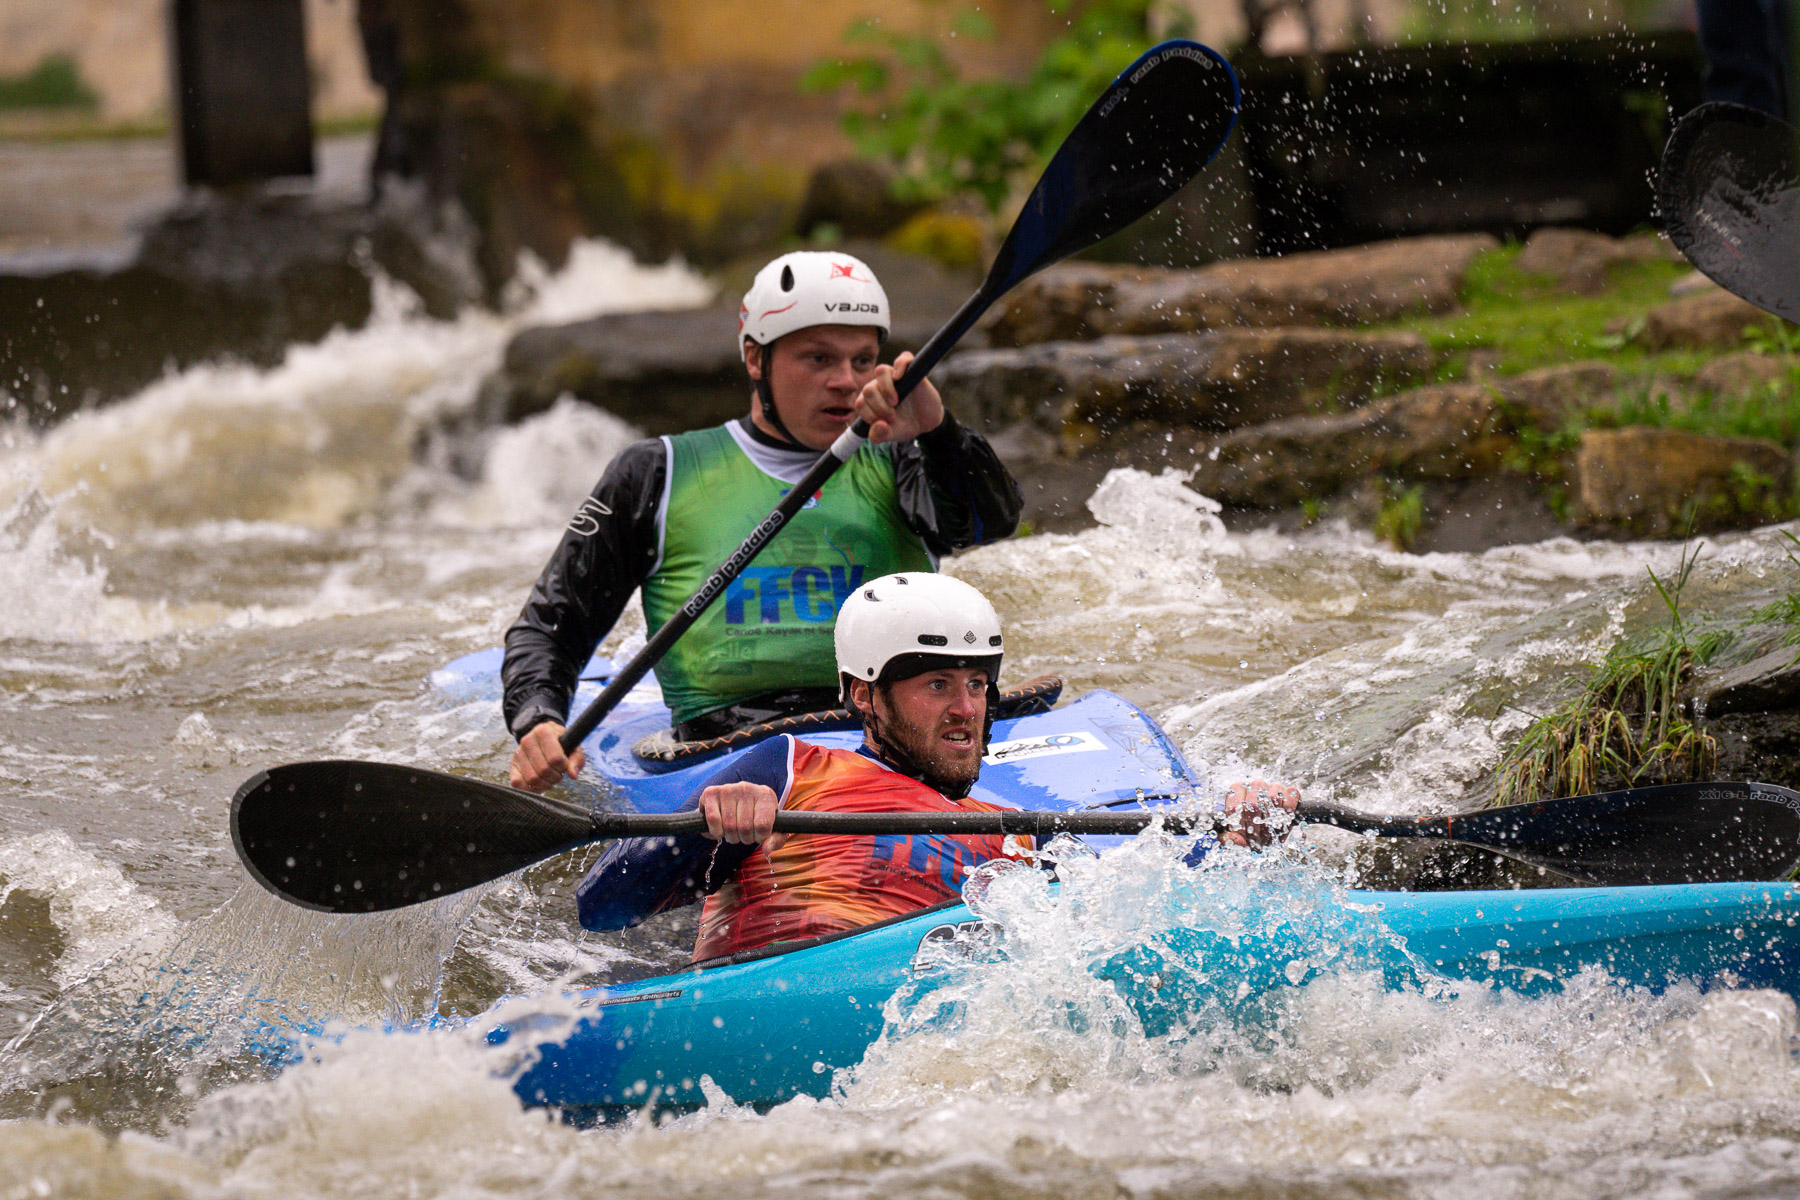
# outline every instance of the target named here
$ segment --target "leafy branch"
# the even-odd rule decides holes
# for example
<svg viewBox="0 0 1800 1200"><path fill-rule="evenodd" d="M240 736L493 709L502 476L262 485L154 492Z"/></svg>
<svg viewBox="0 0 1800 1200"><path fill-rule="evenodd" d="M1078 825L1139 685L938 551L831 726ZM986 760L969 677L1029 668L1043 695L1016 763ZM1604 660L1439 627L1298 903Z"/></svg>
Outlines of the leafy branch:
<svg viewBox="0 0 1800 1200"><path fill-rule="evenodd" d="M1093 0L1072 21L1068 32L1050 43L1023 83L997 78L967 79L936 36L891 31L872 21L859 21L848 28L844 40L862 53L816 62L802 78L802 89L815 94L851 89L861 100L844 115L843 127L862 156L890 163L896 170L896 199L933 204L955 194L977 194L990 212L999 213L1016 191L1034 179L1097 94L1151 44L1151 0ZM992 42L997 34L992 21L974 8L957 8L949 19L950 37ZM1051 12L1062 12L1069 0L1050 0Z"/></svg>

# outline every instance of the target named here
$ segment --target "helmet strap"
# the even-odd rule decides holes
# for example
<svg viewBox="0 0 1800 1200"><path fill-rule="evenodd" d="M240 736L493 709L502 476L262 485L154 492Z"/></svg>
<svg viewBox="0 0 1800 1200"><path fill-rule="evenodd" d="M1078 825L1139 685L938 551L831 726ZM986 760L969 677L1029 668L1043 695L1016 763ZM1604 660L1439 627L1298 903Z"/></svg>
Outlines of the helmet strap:
<svg viewBox="0 0 1800 1200"><path fill-rule="evenodd" d="M950 799L960 800L967 797L979 774L979 762L974 776L966 780L952 780L935 774L902 745L884 736L875 702L875 690L887 686L884 681L870 683L869 708L857 711L863 723L866 742L882 761L900 773L913 778ZM995 715L993 702L997 694L997 687L989 681L989 702L984 720L981 748L985 755ZM852 708L856 708L846 685L845 700Z"/></svg>
<svg viewBox="0 0 1800 1200"><path fill-rule="evenodd" d="M774 350L779 338L774 338L765 344L752 341L759 349L759 375L753 382L764 419L783 439L796 449L811 450L796 439L780 417L773 395L770 380Z"/></svg>

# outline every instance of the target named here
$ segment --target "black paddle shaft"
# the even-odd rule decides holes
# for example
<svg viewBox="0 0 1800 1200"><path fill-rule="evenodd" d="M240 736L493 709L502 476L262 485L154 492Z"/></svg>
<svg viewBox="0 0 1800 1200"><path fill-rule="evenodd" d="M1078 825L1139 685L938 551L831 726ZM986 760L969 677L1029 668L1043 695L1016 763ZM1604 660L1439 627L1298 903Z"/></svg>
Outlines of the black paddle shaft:
<svg viewBox="0 0 1800 1200"><path fill-rule="evenodd" d="M317 761L274 767L247 780L232 799L231 826L238 857L264 888L306 908L343 913L382 911L431 900L487 882L582 845L610 838L701 835L707 826L700 812L653 814L594 811L563 798L536 794L424 768L352 761ZM774 825L777 832L836 834L1135 834L1161 816L1171 833L1212 827L1218 817L1138 810L1061 813L1034 811L931 813L780 812Z"/></svg>
<svg viewBox="0 0 1800 1200"><path fill-rule="evenodd" d="M571 801L423 768L350 761L321 761L278 766L246 780L232 801L231 826L238 854L259 884L298 905L331 912L368 912L398 908L474 887L586 843L609 838L696 835L705 829L699 813L654 814L597 812ZM1318 802L1302 802L1295 819L1384 837L1423 837L1472 845L1605 886L1786 878L1800 863L1800 794L1765 784L1706 783L1669 785L1433 817L1382 817ZM1217 827L1219 814L1138 811L898 813L781 812L775 830L803 834L1132 834L1160 818L1171 833Z"/></svg>
<svg viewBox="0 0 1800 1200"><path fill-rule="evenodd" d="M1152 49L1121 73L1076 125L1040 177L981 286L919 352L896 387L902 401L1000 296L1031 274L1126 227L1187 183L1218 152L1236 120L1239 86L1231 68L1216 53L1191 41L1171 40ZM596 699L566 727L559 743L571 754L820 488L865 443L870 428L860 417L632 659L615 673Z"/></svg>

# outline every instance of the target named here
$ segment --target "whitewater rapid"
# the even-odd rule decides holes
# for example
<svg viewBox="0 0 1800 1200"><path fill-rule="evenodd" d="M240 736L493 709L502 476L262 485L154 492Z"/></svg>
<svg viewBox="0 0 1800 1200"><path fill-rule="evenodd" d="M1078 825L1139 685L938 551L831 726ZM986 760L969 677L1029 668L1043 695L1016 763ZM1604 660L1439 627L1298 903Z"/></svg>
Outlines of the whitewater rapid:
<svg viewBox="0 0 1800 1200"><path fill-rule="evenodd" d="M582 933L570 892L592 852L544 865L480 893L385 917L327 917L284 906L248 884L231 851L226 806L240 780L269 763L335 756L418 762L500 779L511 746L496 710L434 691L433 668L499 641L572 509L634 430L575 401L479 439L467 477L441 439L524 323L710 299L707 283L678 265L648 268L595 243L506 312L433 322L388 284L370 326L293 349L279 367L199 366L47 431L0 430L0 1029L0 1197L680 1196L1490 1196L1785 1195L1800 1183L1800 1076L1793 1002L1772 993L1629 992L1585 976L1553 999L1395 994L1351 972L1297 992L1275 1036L1247 1042L1222 1025L1177 1049L1113 1019L1082 973L1095 929L1136 920L1171 860L1148 839L1083 864L1090 904L1009 909L1044 949L1028 974L999 970L970 984L974 1020L950 1039L895 1012L888 1036L829 1101L798 1100L762 1116L719 1101L690 1117L582 1132L520 1108L505 1079L516 1063L469 1028L386 1035L368 1030L481 1014L500 997L652 972L683 959L692 924L665 917L625 936ZM1378 812L1437 812L1472 803L1508 742L1612 642L1661 611L1647 571L1671 572L1681 546L1561 540L1471 554L1405 555L1343 525L1232 534L1177 476L1129 469L1109 476L1089 502L1093 528L1014 539L957 557L946 568L986 590L1009 625L1008 678L1061 673L1072 691L1108 687L1157 715L1216 785L1251 771ZM1735 621L1799 582L1776 529L1711 540L1684 598L1691 612ZM1245 887L1334 887L1353 841L1308 830ZM275 1073L260 1053L269 1025L331 1022L301 1062ZM609 644L643 635L632 615Z"/></svg>

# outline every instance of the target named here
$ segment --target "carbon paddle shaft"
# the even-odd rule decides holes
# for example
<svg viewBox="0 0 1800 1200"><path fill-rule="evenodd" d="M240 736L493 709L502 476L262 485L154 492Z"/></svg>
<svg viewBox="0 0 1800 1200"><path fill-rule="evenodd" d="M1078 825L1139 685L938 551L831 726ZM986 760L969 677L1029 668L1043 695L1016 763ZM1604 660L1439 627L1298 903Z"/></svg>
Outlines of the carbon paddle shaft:
<svg viewBox="0 0 1800 1200"><path fill-rule="evenodd" d="M1159 818L1170 833L1186 833L1213 828L1221 822L1220 815L1146 811L1053 812L1021 810L966 812L820 812L783 810L776 814L773 827L776 833L839 835L961 835L1004 834L1043 837L1061 833L1095 835L1140 833ZM594 839L628 837L697 835L706 832L706 820L698 811L654 816L639 814L595 814L591 830Z"/></svg>
<svg viewBox="0 0 1800 1200"><path fill-rule="evenodd" d="M1183 186L1214 157L1234 125L1239 103L1239 85L1229 65L1213 51L1192 41L1172 40L1154 47L1121 73L1076 125L1040 177L981 286L920 351L896 387L902 401L996 300L1031 274L1126 227ZM820 488L865 442L870 428L859 417L729 557L609 682L596 699L566 727L559 744L571 754Z"/></svg>
<svg viewBox="0 0 1800 1200"><path fill-rule="evenodd" d="M700 835L705 821L698 813L656 814L597 812L578 802L419 767L350 761L316 761L269 768L243 783L232 802L231 829L238 854L253 877L268 890L304 907L339 913L383 911L425 901L486 883L581 845L610 838ZM1303 800L1294 818L1378 836L1430 838L1472 845L1602 885L1784 879L1800 864L1800 794L1765 784L1708 783L1668 785L1425 818L1385 817ZM1219 825L1222 814L1138 811L893 813L781 812L775 830L803 834L1134 834L1160 818L1169 832L1191 832Z"/></svg>
<svg viewBox="0 0 1800 1200"><path fill-rule="evenodd" d="M1659 785L1440 816L1412 818L1379 817L1322 804L1303 804L1297 819L1379 836L1444 840L1488 850L1595 885L1616 886L1785 879L1800 866L1800 794L1775 785L1734 781Z"/></svg>

